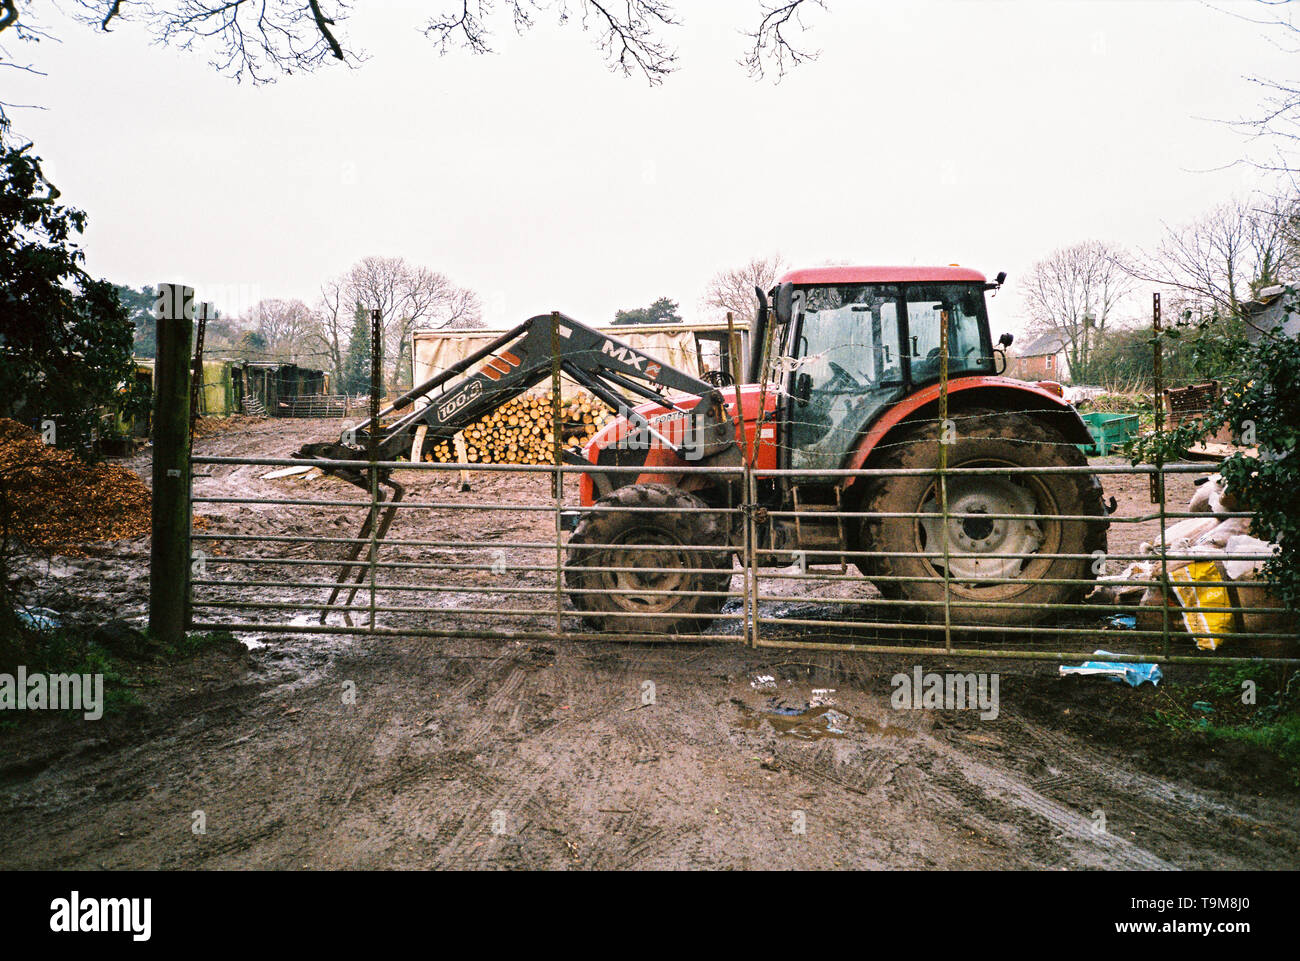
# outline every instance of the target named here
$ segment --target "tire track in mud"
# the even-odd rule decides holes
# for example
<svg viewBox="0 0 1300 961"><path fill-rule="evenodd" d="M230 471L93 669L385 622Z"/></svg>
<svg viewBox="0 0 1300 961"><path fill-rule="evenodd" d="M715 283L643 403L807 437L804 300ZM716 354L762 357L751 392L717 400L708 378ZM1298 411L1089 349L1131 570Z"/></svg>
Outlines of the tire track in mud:
<svg viewBox="0 0 1300 961"><path fill-rule="evenodd" d="M561 749L563 740L576 728L589 724L619 709L625 694L600 690L609 686L596 683L572 651L560 650L548 670L559 694L557 709L566 713L520 743L526 750L511 751L501 762L481 770L467 765L457 771L457 778L478 793L434 858L436 866L465 867L495 861L502 848L514 840L519 858L535 862L537 852L525 853L525 832L536 823L537 830L527 835L540 840L552 858L544 864L575 860L574 838L582 836L581 824L574 823L575 807L581 812L581 797L573 794L574 785L590 779L585 758ZM496 711L487 711L457 739L470 746L487 735L502 719L511 697L517 697L523 678L518 681L510 679L487 701ZM522 821L510 835L492 833L493 812L504 812L508 823ZM519 701L516 711L505 717L504 724L514 724L519 717L525 729L538 721Z"/></svg>
<svg viewBox="0 0 1300 961"><path fill-rule="evenodd" d="M989 754L976 743L960 745L921 729L912 729L901 742L891 739L881 744L879 757L855 752L844 759L831 745L864 744L858 737L822 743L809 753L805 742L777 738L774 754L779 764L809 783L830 790L830 796L816 800L824 818L832 819L883 813L885 834L908 822L941 826L953 837L980 835L984 843L1000 850L1003 864L1010 851L1018 863L1022 846L1035 852L1025 866L1059 863L1112 868L1169 869L1174 867L1154 853L1123 838L1097 834L1092 820L1040 793L1000 757L995 764L984 760ZM868 711L880 696L858 689L858 695L868 699Z"/></svg>
<svg viewBox="0 0 1300 961"><path fill-rule="evenodd" d="M468 745L468 750L446 749L430 757L410 753L411 735L399 735L397 747L407 749L395 754L394 762L408 765L406 770L363 786L361 794L378 802L392 800L412 785L431 782L431 775L437 772L440 781L456 780L473 784L478 778L473 760L485 737L497 723L499 713L523 684L529 673L529 668L520 662L531 655L532 647L521 650L499 646L495 656L486 657L484 665L440 697L433 709L435 718L445 710L463 709L476 700L474 693L479 690L490 691L481 708L476 708L468 725L454 738L454 743ZM455 809L440 805L430 827L434 841L447 831L449 824L464 825L465 816L450 822L442 816ZM436 646L427 640L418 649L425 656ZM506 672L504 680L494 687L494 680L502 671ZM452 655L443 664L455 660Z"/></svg>
<svg viewBox="0 0 1300 961"><path fill-rule="evenodd" d="M667 763L680 754L690 758L709 758L721 766L733 765L743 753L731 741L726 726L719 727L720 716L712 715L715 702L725 711L721 685L731 674L690 668L697 661L719 654L717 647L702 646L679 659L676 650L650 667L645 659L621 670L630 692L637 693L642 675L656 679L657 702L649 707L636 704L615 717L614 738L632 748L624 758L604 757L599 769L599 784L617 783L621 789L616 802L624 808L608 825L603 844L589 853L582 866L594 869L630 869L671 850L690 863L705 836L705 825L686 813L683 820L674 820L668 781L677 765ZM701 798L686 790L685 806ZM699 766L691 759L688 782ZM742 662L728 668L748 669ZM705 704L703 719L697 712Z"/></svg>
<svg viewBox="0 0 1300 961"><path fill-rule="evenodd" d="M267 708L251 708L244 699L261 695L271 682L256 680L248 684L234 685L213 693L170 702L167 717L147 715L128 731L119 718L108 737L86 741L49 757L31 771L29 777L6 785L5 816L27 809L38 813L42 820L59 824L58 833L63 841L76 837L77 853L51 854L59 867L84 867L91 852L111 856L133 847L141 838L140 825L184 824L179 837L190 841L191 813L196 809L213 808L200 799L223 793L213 772L195 766L192 758L230 746L231 728L266 723ZM178 844L132 866L161 868L185 866L197 853ZM160 784L169 788L159 799L153 796ZM222 845L239 846L238 835ZM40 798L39 803L23 802L23 797ZM31 817L25 817L27 831L32 831Z"/></svg>
<svg viewBox="0 0 1300 961"><path fill-rule="evenodd" d="M520 666L515 666L500 685L490 695L479 712L461 734L461 740L477 743L487 735L490 730L498 724L500 713L512 706L518 709L523 701L517 697L511 701L522 685L528 670Z"/></svg>
<svg viewBox="0 0 1300 961"><path fill-rule="evenodd" d="M605 736L608 744L584 778L584 789L573 799L580 810L592 811L588 843L577 859L577 867L586 870L624 866L612 847L637 848L647 854L654 839L642 830L654 797L645 782L655 780L647 765L658 762L664 751L663 740L652 718L664 682L672 675L672 653L646 644L627 645L611 657L602 657L594 666L602 685L619 692L613 700L618 709L610 712L611 729ZM642 702L642 684L649 679L656 683L654 705ZM610 799L611 770L617 767L620 792ZM626 747L623 758L612 759L610 748L616 744Z"/></svg>
<svg viewBox="0 0 1300 961"><path fill-rule="evenodd" d="M618 800L619 808L599 809L600 798L608 794L608 762L613 745L626 743L634 746L639 759L658 755L659 740L647 725L641 723L640 692L645 675L665 672L647 670L647 666L661 654L655 647L637 644L615 644L614 649L598 652L594 658L574 657L589 664L571 667L567 674L582 671L588 680L569 691L601 692L600 706L584 718L584 724L604 719L611 727L602 737L604 748L598 755L573 759L579 764L568 781L565 802L575 820L574 834L582 840L576 850L570 848L569 853L575 867L589 869L608 862L606 846L615 838L621 838L643 820L651 799L638 794L625 810L626 799Z"/></svg>
<svg viewBox="0 0 1300 961"><path fill-rule="evenodd" d="M832 748L825 744L819 745L809 760L795 754L797 748L780 741L775 757L782 766L805 777L810 782L841 790L860 797L870 797L891 780L896 779L902 763L876 758L860 769L860 775L849 777L836 773L835 769L842 766L835 760Z"/></svg>
<svg viewBox="0 0 1300 961"><path fill-rule="evenodd" d="M944 786L964 806L978 807L986 801L1007 809L1009 814L1026 814L1051 828L1054 840L1065 840L1069 856L1081 867L1097 867L1107 869L1172 870L1175 866L1142 847L1116 835L1097 831L1096 822L1081 815L1067 806L1041 794L1012 771L993 767L978 758L975 752L962 750L949 741L926 734L920 736L933 754L950 762L950 773ZM951 809L968 822L969 813L959 807ZM1017 820L1009 817L1008 822L1014 826ZM945 813L943 804L938 811Z"/></svg>
<svg viewBox="0 0 1300 961"><path fill-rule="evenodd" d="M311 850L322 846L321 840L334 838L351 811L351 804L360 791L369 794L375 789L364 781L367 774L387 753L376 749L387 733L390 744L397 744L404 736L401 729L405 716L394 712L385 694L386 683L381 678L369 694L360 696L352 706L331 705L322 730L311 732L300 777L302 784L313 785L309 795L292 799L290 805L299 809L291 815L300 837L277 861L281 867L299 866ZM360 663L336 665L331 673L340 678L350 671L372 678L374 665L367 660L375 651L356 652L364 658ZM429 656L432 644L418 639L408 648L391 656L398 665ZM459 701L473 689L484 683L483 677L472 674L450 694ZM390 781L404 787L418 778L418 772L398 772L372 784ZM316 706L323 708L335 692L328 691L329 679L322 679ZM247 835L246 847L268 838L259 827ZM511 656L503 650L486 663L489 671Z"/></svg>
<svg viewBox="0 0 1300 961"><path fill-rule="evenodd" d="M646 645L617 645L604 650L567 649L555 660L556 679L566 706L573 712L529 742L552 748L576 727L589 726L602 747L596 751L564 752L564 764L555 764L535 779L538 793L548 798L548 809L569 836L564 854L569 864L577 869L616 865L621 859L611 853L610 845L636 852L638 857L648 854L662 831L647 834L637 828L647 820L650 808L658 801L654 779L640 769L662 753L662 741L654 724L649 724L639 702L642 681L651 676L666 680L672 669L671 660L662 660L660 651ZM635 783L639 789L610 796L609 786L616 781L621 789ZM638 775L629 782L625 775L634 768ZM605 724L603 733L592 727ZM617 768L617 779L609 776Z"/></svg>
<svg viewBox="0 0 1300 961"><path fill-rule="evenodd" d="M1224 803L1199 790L1183 786L1129 768L1085 744L1014 715L1008 717L1019 739L1051 773L1029 781L1036 791L1051 795L1068 805L1103 811L1112 830L1118 825L1142 837L1173 844L1180 859L1210 851L1220 857L1225 844L1224 825L1231 820L1247 826L1275 827L1235 804ZM1177 831L1171 834L1170 825L1177 825Z"/></svg>
<svg viewBox="0 0 1300 961"><path fill-rule="evenodd" d="M629 756L620 764L619 791L616 800L604 803L619 804L618 811L600 825L600 843L591 843L579 867L591 870L632 868L640 859L654 853L655 844L663 838L664 829L650 827L654 807L658 802L659 782L648 765L658 763L664 740L653 730L655 725L647 710L635 710L626 719L617 719L615 738L623 736L634 749L636 757ZM609 780L609 765L600 765L591 779L593 793L602 793Z"/></svg>
<svg viewBox="0 0 1300 961"><path fill-rule="evenodd" d="M623 671L632 691L639 691L639 675L656 676L656 702L649 706L638 705L618 718L616 736L622 736L638 751L618 781L634 789L622 796L629 809L612 826L621 844L610 843L594 850L586 866L600 870L630 870L688 836L692 830L699 834L698 824L667 825L657 813L664 799L664 776L658 772L665 758L684 747L690 750L727 748L725 739L717 738L707 745L692 733L686 720L692 705L708 704L717 694L705 685L717 675L690 669L692 664L719 652L714 645L702 645L691 651L673 647L661 652L652 669L649 653ZM660 701L660 691L668 693L667 701Z"/></svg>

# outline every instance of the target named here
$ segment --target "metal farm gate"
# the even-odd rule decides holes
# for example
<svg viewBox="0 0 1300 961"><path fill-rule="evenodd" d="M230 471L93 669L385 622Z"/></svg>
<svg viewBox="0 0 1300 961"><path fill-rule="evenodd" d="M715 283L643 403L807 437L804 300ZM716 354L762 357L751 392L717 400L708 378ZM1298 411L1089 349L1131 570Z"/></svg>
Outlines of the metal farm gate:
<svg viewBox="0 0 1300 961"><path fill-rule="evenodd" d="M938 469L757 470L752 466L654 468L663 475L715 474L741 481L730 505L680 504L638 509L664 515L705 511L736 533L729 546L675 541L569 544L565 519L630 508L580 505L578 466L547 464L473 464L473 491L461 490L459 463L380 462L372 445L370 462L193 456L174 436L186 418L166 405L171 396L182 411L186 385L179 375L163 384L155 472L154 570L172 570L189 556L183 608L170 613L167 585L154 577L153 619L164 628L288 634L322 634L745 644L751 647L1073 661L1105 649L1107 660L1215 664L1254 658L1300 664L1293 620L1273 602L1263 582L1229 578L1222 565L1190 579L1187 562L1205 563L1205 554L1166 540L1168 522L1209 517L1218 521L1249 516L1221 510L1209 515L1184 509L1194 477L1214 472L1203 463L1032 467L986 466L951 468L941 453ZM983 556L1009 565L954 572L950 550L961 525L1056 520L1062 525L1097 522L1097 516L1010 512L963 514L951 509L949 491L968 477L993 475L1006 485L1052 475L1098 475L1106 495L1124 492L1126 504L1108 515L1110 550L1079 554L1045 548ZM1006 627L984 612L1022 608L1017 598L976 600L960 593L981 584L1011 584L1020 565L1057 558L1088 562L1092 576L1127 573L1121 598L1040 605L1045 623ZM934 510L885 514L833 504L799 505L781 512L763 505L759 491L787 476L894 480L924 475L934 487ZM835 547L794 551L771 538L773 522L854 525L898 518L933 531L923 551L905 555ZM683 574L708 575L698 612L674 616L672 629L638 630L656 597L682 590ZM369 492L318 473L323 466L369 472ZM189 336L160 340L160 370L168 353L183 374ZM921 560L920 573L898 574L873 562L903 556ZM407 489L391 500L380 494L379 477L390 470ZM600 616L573 607L582 593L601 595ZM638 475L644 466L601 467L603 472ZM1270 555L1238 553L1231 560L1250 565ZM898 587L931 584L925 600ZM1092 588L1095 576L1054 582ZM172 536L160 536L159 517L170 518ZM948 419L944 380L938 422ZM377 383L371 391L372 418L379 412ZM561 437L557 403L554 436Z"/></svg>
<svg viewBox="0 0 1300 961"><path fill-rule="evenodd" d="M876 515L861 511L769 511L755 502L756 483L790 472L740 470L748 497L727 508L665 507L666 512L708 511L743 531L729 571L719 612L680 616L700 621L697 631L641 633L610 625L639 619L638 603L674 589L674 579L685 572L718 573L717 567L682 567L682 559L734 551L709 544L583 544L583 573L608 573L611 586L575 587L565 579L574 559L563 527L566 515L629 509L578 505L576 466L477 465L473 492L457 491L458 464L375 462L369 468L400 470L415 496L391 503L338 482L303 495L192 493L190 502L200 513L222 517L192 532L191 628L271 633L736 643L758 647L1057 660L1118 648L1113 658L1172 663L1220 664L1260 655L1297 662L1293 633L1254 626L1286 614L1267 603L1242 603L1242 581L1197 579L1194 589L1224 588L1229 604L1197 606L1194 634L1184 616L1191 594L1177 607L1172 569L1204 555L1159 548L1166 522L1206 515L1167 509L1163 493L1178 480L1207 473L1205 465L945 469L933 474L941 490L955 479L979 473L1096 473L1105 487L1123 477L1161 493L1149 510L1110 515L1111 541L1133 543L1125 528L1151 533L1153 547L1111 550L1103 555L1055 553L987 555L993 559L1068 558L1089 561L1099 573L1146 561L1151 573L1124 581L1129 589L1169 591L1171 603L1140 607L1116 603L1052 604L1048 624L1007 628L962 622L952 608L1011 607L1018 601L953 601L948 565L929 578L943 587L943 599L928 601L889 596L888 583L922 578L859 572L880 551L782 551L763 541L762 524L778 516L817 522L833 517L847 524L882 516L926 519L924 514ZM198 477L260 476L278 469L356 466L356 462L194 456ZM571 602L583 590L625 595L625 610L606 612L599 630ZM827 476L899 477L929 472L867 470L825 472ZM943 540L931 553L910 555L935 560L946 550L950 515L940 497ZM1017 514L980 514L981 522L1025 519ZM1116 629L1111 618L1134 617L1136 627ZM1216 613L1231 618L1229 629L1212 626ZM1268 555L1237 554L1236 561L1264 561ZM685 467L678 472L723 472L728 469ZM1084 516L1052 515L1063 521L1083 522ZM1009 580L965 577L962 582Z"/></svg>

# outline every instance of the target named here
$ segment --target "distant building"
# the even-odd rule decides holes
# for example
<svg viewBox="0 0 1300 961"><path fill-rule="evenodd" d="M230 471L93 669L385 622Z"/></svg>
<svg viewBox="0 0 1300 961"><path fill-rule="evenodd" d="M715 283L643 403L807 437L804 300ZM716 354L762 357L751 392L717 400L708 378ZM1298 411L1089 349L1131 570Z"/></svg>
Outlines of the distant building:
<svg viewBox="0 0 1300 961"><path fill-rule="evenodd" d="M302 367L292 363L244 361L228 363L232 402L229 409L238 409L244 412L274 416L296 416L295 401L301 398L328 395L330 375L322 370Z"/></svg>
<svg viewBox="0 0 1300 961"><path fill-rule="evenodd" d="M203 416L226 416L233 413L249 413L267 416L336 416L332 411L314 412L319 399L328 395L330 375L322 370L301 367L290 363L225 360L204 360L202 389L198 392L199 414ZM152 392L155 363L154 358L136 358L136 377ZM136 429L147 431L148 423L146 418ZM299 407L313 412L304 414Z"/></svg>
<svg viewBox="0 0 1300 961"><path fill-rule="evenodd" d="M1030 381L1053 380L1064 384L1069 382L1070 374L1066 340L1058 332L1027 335L1031 338L1023 345L1013 345L1008 354L1007 376Z"/></svg>

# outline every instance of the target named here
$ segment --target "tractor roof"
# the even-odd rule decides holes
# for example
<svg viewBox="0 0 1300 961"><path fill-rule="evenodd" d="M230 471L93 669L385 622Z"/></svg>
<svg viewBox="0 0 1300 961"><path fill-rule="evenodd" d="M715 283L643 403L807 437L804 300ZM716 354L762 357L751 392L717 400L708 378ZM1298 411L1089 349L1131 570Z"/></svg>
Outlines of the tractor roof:
<svg viewBox="0 0 1300 961"><path fill-rule="evenodd" d="M791 270L781 277L778 282L790 282L796 285L817 284L888 283L921 282L986 282L986 277L978 271L951 265L947 266L830 266Z"/></svg>

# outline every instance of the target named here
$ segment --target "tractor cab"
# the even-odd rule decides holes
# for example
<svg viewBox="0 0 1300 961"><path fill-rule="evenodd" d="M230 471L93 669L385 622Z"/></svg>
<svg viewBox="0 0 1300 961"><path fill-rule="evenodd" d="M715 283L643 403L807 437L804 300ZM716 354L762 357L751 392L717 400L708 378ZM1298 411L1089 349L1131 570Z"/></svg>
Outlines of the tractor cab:
<svg viewBox="0 0 1300 961"><path fill-rule="evenodd" d="M776 308L769 312L762 303L751 344L771 340L771 354L765 373L781 387L780 419L788 429L779 459L782 467L813 470L842 468L869 426L896 402L939 380L944 330L946 334L949 379L997 375L984 298L985 290L993 286L978 272L961 268L865 268L831 267L794 271L782 277L773 293ZM762 379L760 347L755 350L749 379Z"/></svg>

